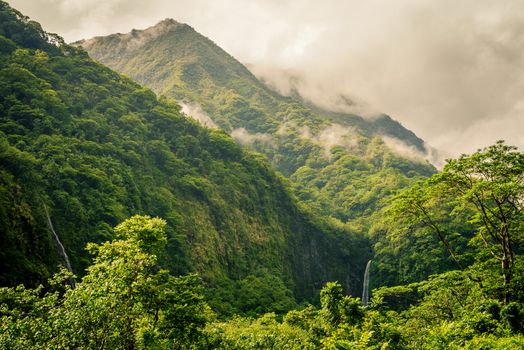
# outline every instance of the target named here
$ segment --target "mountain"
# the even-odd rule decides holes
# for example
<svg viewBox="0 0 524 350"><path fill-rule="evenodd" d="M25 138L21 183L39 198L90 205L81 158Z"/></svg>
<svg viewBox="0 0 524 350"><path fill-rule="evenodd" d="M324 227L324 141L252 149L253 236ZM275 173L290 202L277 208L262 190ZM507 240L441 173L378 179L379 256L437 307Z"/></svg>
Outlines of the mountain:
<svg viewBox="0 0 524 350"><path fill-rule="evenodd" d="M201 35L188 25L167 19L145 30L134 30L126 34L116 34L81 41L73 44L83 47L95 59L149 87L158 94L181 104L185 113L194 117L204 124L221 128L231 135L240 143L266 155L273 166L291 180L296 195L313 210L325 216L330 216L363 232L367 231L382 207L388 202L394 192L411 184L415 178L430 176L436 169L424 159L430 154L423 141L410 131L386 115L366 118L357 115L327 110L311 104L296 95L284 96L273 90L258 79L242 64L207 38Z"/></svg>
<svg viewBox="0 0 524 350"><path fill-rule="evenodd" d="M338 280L353 293L359 293L361 276L370 252L369 244L365 238L304 211L286 185L261 156L245 150L223 131L206 128L181 113L179 106L165 99L158 99L153 92L89 58L85 51L64 43L60 37L45 32L39 25L0 0L0 285L37 284L46 279L67 254L77 275L81 276L89 262L85 247L87 242L102 242L114 237L113 226L135 213L162 217L167 221L168 249L162 259L174 274L198 272L206 284L211 304L223 313L290 309L298 301L315 297L325 281ZM165 29L178 26L166 21ZM264 299L257 299L257 293L264 293Z"/></svg>

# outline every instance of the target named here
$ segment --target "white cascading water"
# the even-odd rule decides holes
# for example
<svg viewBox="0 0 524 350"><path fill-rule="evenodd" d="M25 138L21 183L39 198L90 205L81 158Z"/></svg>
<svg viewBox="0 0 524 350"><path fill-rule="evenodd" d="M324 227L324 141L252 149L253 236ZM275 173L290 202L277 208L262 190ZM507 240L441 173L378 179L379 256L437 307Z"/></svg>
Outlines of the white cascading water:
<svg viewBox="0 0 524 350"><path fill-rule="evenodd" d="M50 229L53 235L54 240L57 248L58 253L62 259L67 270L71 273L73 273L72 267L68 256L63 245L60 240L55 230L54 229L51 219L46 206L45 203L43 204L48 223ZM69 280L72 287L74 288L75 286L75 282L73 278L70 278Z"/></svg>
<svg viewBox="0 0 524 350"><path fill-rule="evenodd" d="M371 262L371 260L369 260L366 266L364 277L363 286L362 297L361 301L362 305L367 306L367 305L369 301L369 277Z"/></svg>

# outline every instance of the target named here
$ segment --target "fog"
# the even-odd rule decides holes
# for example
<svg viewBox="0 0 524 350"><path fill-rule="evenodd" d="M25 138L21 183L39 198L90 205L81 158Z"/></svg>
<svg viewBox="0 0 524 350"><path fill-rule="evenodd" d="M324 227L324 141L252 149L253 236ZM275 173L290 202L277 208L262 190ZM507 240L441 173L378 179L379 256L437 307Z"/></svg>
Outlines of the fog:
<svg viewBox="0 0 524 350"><path fill-rule="evenodd" d="M269 134L263 133L250 133L244 128L239 128L232 130L231 135L236 141L243 145L252 145L257 142L271 148L275 147L274 141L273 137Z"/></svg>
<svg viewBox="0 0 524 350"><path fill-rule="evenodd" d="M216 128L218 127L209 115L203 110L201 106L196 103L187 103L181 102L179 103L182 108L182 112L186 115L200 122L201 124L210 128Z"/></svg>
<svg viewBox="0 0 524 350"><path fill-rule="evenodd" d="M296 89L307 99L325 107L371 116L379 112L389 114L433 146L454 155L489 145L501 138L524 149L524 1L464 0L460 1L400 0L395 1L379 0L360 1L352 0L327 1L228 0L214 1L192 0L149 0L11 0L10 4L41 23L46 30L60 34L68 41L148 27L167 17L189 24L233 55L269 84L284 92Z"/></svg>

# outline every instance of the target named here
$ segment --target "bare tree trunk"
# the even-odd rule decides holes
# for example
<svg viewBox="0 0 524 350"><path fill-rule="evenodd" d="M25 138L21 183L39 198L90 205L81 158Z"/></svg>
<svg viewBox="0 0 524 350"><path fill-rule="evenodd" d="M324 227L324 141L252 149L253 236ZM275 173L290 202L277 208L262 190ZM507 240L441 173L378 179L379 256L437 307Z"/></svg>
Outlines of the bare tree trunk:
<svg viewBox="0 0 524 350"><path fill-rule="evenodd" d="M510 283L511 281L513 264L511 244L508 235L504 234L502 238L503 248L503 253L501 265L503 277L503 286L504 300L504 304L506 304L510 301L511 297L510 288Z"/></svg>

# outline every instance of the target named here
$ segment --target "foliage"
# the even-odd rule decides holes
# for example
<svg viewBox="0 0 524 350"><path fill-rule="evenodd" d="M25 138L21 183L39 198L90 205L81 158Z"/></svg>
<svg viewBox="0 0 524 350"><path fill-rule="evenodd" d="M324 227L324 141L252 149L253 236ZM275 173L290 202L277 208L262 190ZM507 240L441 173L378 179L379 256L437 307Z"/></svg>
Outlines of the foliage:
<svg viewBox="0 0 524 350"><path fill-rule="evenodd" d="M428 237L433 236L450 258L450 269L460 269L432 276L425 280L413 284L378 289L373 292L374 302L381 311L393 309L399 312L394 319L408 348L423 349L524 348L522 337L524 320L522 287L523 283L522 254L522 227L524 220L522 208L524 167L524 154L500 141L471 155L464 155L455 160L449 160L443 171L399 194L387 211L382 229L387 231L383 237L415 252L425 246ZM394 265L386 260L388 244L381 245L380 239L375 246L377 263L382 268ZM427 262L427 257L420 253L415 261ZM397 255L405 260L406 253Z"/></svg>
<svg viewBox="0 0 524 350"><path fill-rule="evenodd" d="M157 94L191 105L196 104L221 128L234 136L238 142L266 155L276 169L292 180L294 191L302 202L307 204L316 212L326 216L333 216L364 234L376 219L375 212L385 206L396 190L406 187L417 177L426 177L435 171L423 158L425 148L422 141L411 132L387 116L378 116L374 119L366 119L350 113L337 113L312 106L298 96L288 97L275 92L251 74L248 69L208 39L197 33L190 26L167 19L143 31L136 30L128 34L117 34L78 42L91 56L154 90ZM384 137L396 140L411 152L414 157L407 157L385 143Z"/></svg>
<svg viewBox="0 0 524 350"><path fill-rule="evenodd" d="M365 238L357 238L348 229L333 229L300 207L285 184L263 160L240 147L223 132L205 128L181 114L180 107L166 100L158 101L153 92L91 60L83 50L65 44L0 1L0 39L3 44L0 53L0 264L0 285L14 286L21 282L30 287L44 282L53 274L60 260L53 247L57 243L50 232L44 206L48 208L50 220L78 275L82 276L91 258L82 248L89 242L104 242L118 235L111 227L136 213L163 217L166 221L167 250L158 257L173 275L199 272L207 288L216 291L230 282L240 284L258 271L267 271L270 275L261 279L281 287L274 297L284 299L258 304L252 297L244 299L250 309L237 302L229 312L266 311L280 303L278 311L285 312L298 300L313 299L324 281L330 279L351 280L347 274L360 275L361 260L368 259L338 243L355 240L367 245ZM230 290L208 293L214 306L219 306ZM357 290L358 282L344 287Z"/></svg>
<svg viewBox="0 0 524 350"><path fill-rule="evenodd" d="M452 197L446 196L437 188L429 186L423 182L415 184L398 194L391 203L382 211L380 219L373 225L371 232L374 242L374 261L372 275L373 285L377 285L377 280L383 285L391 286L415 282L425 279L430 275L438 273L442 271L465 267L472 263L475 250L468 247L468 243L474 234L474 227L469 223L465 214L449 215L452 210Z"/></svg>
<svg viewBox="0 0 524 350"><path fill-rule="evenodd" d="M175 278L157 266L157 256L151 252L165 248L165 220L134 215L116 228L123 238L102 244L89 244L88 249L95 257L87 273L73 290L68 286L62 288L58 283L67 281L68 273L59 274L50 282L57 289L45 292L41 286L33 290L20 286L16 288L2 288L0 293L1 317L1 332L0 349L46 349L50 348L61 349L123 349L146 348L150 349L189 348L202 338L202 331L209 317L209 310L203 299L201 283L197 276L191 275Z"/></svg>
<svg viewBox="0 0 524 350"><path fill-rule="evenodd" d="M524 269L522 257L524 155L501 142L468 156L449 161L442 172L423 182L419 180L433 172L433 167L396 156L378 134L402 136L421 151L421 141L386 116L373 121L323 110L272 92L209 41L198 39L190 27L166 21L162 30L180 34L185 51L172 53L181 63L174 68L174 97L187 96L199 101L224 129L231 132L243 127L252 140L246 143L266 156L243 151L224 131L204 128L182 115L178 106L89 59L83 50L69 46L0 0L0 284L20 286L0 288L0 348L203 349L524 349ZM358 290L363 269L372 252L368 238L359 233L369 231L375 252L373 277L387 286L374 290L368 307L345 293ZM61 271L42 285L38 283L50 276L59 259L50 252L63 242L77 272L86 269L73 285L71 272ZM346 128L333 145L322 139L333 126ZM164 216L166 220L138 214L111 229L134 212ZM271 170L269 161L291 179L282 179ZM297 302L309 299L319 306L297 306ZM301 200L299 204L288 188L290 182ZM120 36L111 36L111 45L120 46ZM393 197L397 189L415 185ZM91 257L79 249L87 244ZM221 313L216 319L208 304ZM333 216L328 218L312 214L316 212ZM320 290L319 302L311 299ZM188 49L195 44L198 55Z"/></svg>
<svg viewBox="0 0 524 350"><path fill-rule="evenodd" d="M505 303L511 301L511 284L518 253L522 248L524 241L523 227L524 221L524 154L518 151L516 147L505 145L503 141L499 141L494 145L468 156L464 155L458 159L449 161L442 172L434 177L435 185L441 185L446 192L451 192L455 199L455 211L471 208L472 212L469 216L470 222L477 227L477 242L493 256L501 265L501 273L503 277L502 293Z"/></svg>
<svg viewBox="0 0 524 350"><path fill-rule="evenodd" d="M524 217L523 197L524 199L524 154L501 142L468 156L464 155L455 160L449 160L443 171L424 182L398 195L389 211L394 221L407 223L400 227L408 226L410 230L416 225L420 225L436 235L458 267L463 270L468 265L463 262L469 260L461 257L467 243L474 250L477 262L487 264L500 264L503 284L497 290L505 304L512 299L512 290L518 290L511 284L515 268L519 265L519 255L524 237L522 233ZM459 226L445 217L452 216L459 218ZM467 221L471 229L466 229L462 223Z"/></svg>
<svg viewBox="0 0 524 350"><path fill-rule="evenodd" d="M268 313L256 319L246 318L235 318L226 322L210 324L206 329L208 340L208 348L233 350L234 349L242 350L255 349L287 349L291 350L312 349L317 349L316 345L310 340L310 335L306 330L284 323L279 322L274 314Z"/></svg>

